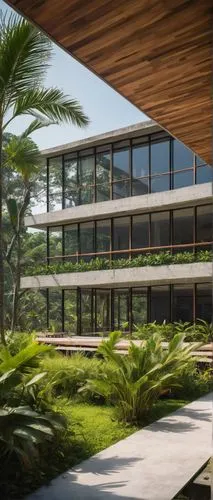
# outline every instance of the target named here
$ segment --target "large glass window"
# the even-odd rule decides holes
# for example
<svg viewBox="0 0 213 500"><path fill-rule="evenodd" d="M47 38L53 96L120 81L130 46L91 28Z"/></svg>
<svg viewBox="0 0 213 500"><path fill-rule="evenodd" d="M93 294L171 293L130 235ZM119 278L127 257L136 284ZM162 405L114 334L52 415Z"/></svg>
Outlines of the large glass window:
<svg viewBox="0 0 213 500"><path fill-rule="evenodd" d="M77 334L77 295L76 290L70 290L72 289L68 290L64 290L64 331L69 333L67 334Z"/></svg>
<svg viewBox="0 0 213 500"><path fill-rule="evenodd" d="M168 141L163 141L161 142L155 142L151 143L151 175L152 175L169 172L170 164L170 142Z"/></svg>
<svg viewBox="0 0 213 500"><path fill-rule="evenodd" d="M173 213L173 244L176 245L182 245L186 244L191 243L194 241L193 229L193 209L191 208L185 208L187 209L174 210ZM181 251L180 247L177 251ZM186 250L186 248L183 247L183 250ZM190 250L190 247L187 248Z"/></svg>
<svg viewBox="0 0 213 500"><path fill-rule="evenodd" d="M47 289L40 289L38 290L30 290L25 294L20 297L20 310L25 312L19 316L19 325L21 331L45 331L47 328Z"/></svg>
<svg viewBox="0 0 213 500"><path fill-rule="evenodd" d="M96 331L101 332L109 332L111 329L111 291L109 290L103 290L99 289L101 290L96 290Z"/></svg>
<svg viewBox="0 0 213 500"><path fill-rule="evenodd" d="M129 149L127 146L127 148L118 150L113 152L113 199L117 199L126 197L130 196L130 165L129 158L130 154Z"/></svg>
<svg viewBox="0 0 213 500"><path fill-rule="evenodd" d="M145 214L141 215L136 215L132 217L132 247L133 249L149 247L149 216L148 214ZM137 253L133 252L133 256Z"/></svg>
<svg viewBox="0 0 213 500"><path fill-rule="evenodd" d="M130 180L126 180L128 181L124 181L114 182L112 186L113 194L113 199L118 199L128 197L130 196Z"/></svg>
<svg viewBox="0 0 213 500"><path fill-rule="evenodd" d="M170 286L166 286L162 285L164 286L155 286L151 287L151 322L156 321L157 323L161 323L165 321L169 322L170 320Z"/></svg>
<svg viewBox="0 0 213 500"><path fill-rule="evenodd" d="M97 221L96 224L96 252L108 252L110 251L111 231L111 221L109 220L104 220L102 221ZM102 255L106 258L108 256Z"/></svg>
<svg viewBox="0 0 213 500"><path fill-rule="evenodd" d="M130 174L129 155L129 148L126 148L121 150L115 151L113 153L113 181L127 179L125 178L129 178Z"/></svg>
<svg viewBox="0 0 213 500"><path fill-rule="evenodd" d="M210 323L213 321L212 310L213 312L212 304L213 306L212 297L212 284L210 283L204 283L200 284L196 284L196 318L204 320Z"/></svg>
<svg viewBox="0 0 213 500"><path fill-rule="evenodd" d="M80 318L81 324L81 333L86 334L92 333L94 329L93 322L93 290L89 289L81 289L81 314Z"/></svg>
<svg viewBox="0 0 213 500"><path fill-rule="evenodd" d="M55 333L59 333L62 332L62 291L58 289L49 289L48 292L48 305L49 329Z"/></svg>
<svg viewBox="0 0 213 500"><path fill-rule="evenodd" d="M173 315L172 320L175 321L189 322L193 322L193 286L191 285L174 285L173 288Z"/></svg>
<svg viewBox="0 0 213 500"><path fill-rule="evenodd" d="M130 307L129 300L129 290L127 289L116 289L114 292L114 330L124 330L128 331L129 329L129 305Z"/></svg>
<svg viewBox="0 0 213 500"><path fill-rule="evenodd" d="M148 177L146 178L136 178L132 179L132 196L135 196L147 194L149 193L149 179Z"/></svg>
<svg viewBox="0 0 213 500"><path fill-rule="evenodd" d="M57 156L59 157L51 158L48 161L49 168L48 166L49 178L48 186L49 192L49 211L59 210L62 209L62 156Z"/></svg>
<svg viewBox="0 0 213 500"><path fill-rule="evenodd" d="M110 152L108 151L104 151L96 154L96 202L108 200L110 199Z"/></svg>
<svg viewBox="0 0 213 500"><path fill-rule="evenodd" d="M176 189L188 186L193 184L194 174L193 170L185 170L187 171L183 171L174 173L173 180L173 188Z"/></svg>
<svg viewBox="0 0 213 500"><path fill-rule="evenodd" d="M151 179L151 191L152 193L166 191L170 189L170 174L166 174L154 176Z"/></svg>
<svg viewBox="0 0 213 500"><path fill-rule="evenodd" d="M162 246L169 246L170 244L170 213L168 212L161 212L157 213L152 213L151 216L151 245L155 247Z"/></svg>
<svg viewBox="0 0 213 500"><path fill-rule="evenodd" d="M212 241L213 233L213 228L212 221L213 223L212 209L212 205L207 205L205 206L201 206L197 207L197 215L196 219L197 221L196 234L196 238L197 242L210 242ZM208 245L206 248L210 248Z"/></svg>
<svg viewBox="0 0 213 500"><path fill-rule="evenodd" d="M77 260L77 255L75 256L72 254L77 254L78 252L78 228L77 224L70 224L72 225L68 225L64 226L64 254L66 258L66 261L76 262ZM72 257L69 256L73 255Z"/></svg>
<svg viewBox="0 0 213 500"><path fill-rule="evenodd" d="M141 288L133 288L132 291L132 328L133 330L141 325L145 323L147 323L147 289L148 288L145 287Z"/></svg>
<svg viewBox="0 0 213 500"><path fill-rule="evenodd" d="M60 262L62 255L62 229L61 225L56 227L49 227L49 253L48 257L50 258L50 263L56 262Z"/></svg>
<svg viewBox="0 0 213 500"><path fill-rule="evenodd" d="M95 201L94 197L95 191L94 185L95 187L95 159L94 155L90 155L88 156L83 156L79 158L79 171L80 193L80 200L81 204L93 203Z"/></svg>
<svg viewBox="0 0 213 500"><path fill-rule="evenodd" d="M64 160L64 175L65 197L65 203L64 201L65 208L76 206L79 204L79 198L78 175L78 165L76 153L71 153L73 154L65 155Z"/></svg>
<svg viewBox="0 0 213 500"><path fill-rule="evenodd" d="M134 146L132 149L132 172L133 178L148 177L149 173L149 146L147 145L137 145L139 146Z"/></svg>
<svg viewBox="0 0 213 500"><path fill-rule="evenodd" d="M193 152L188 148L181 142L177 140L173 140L173 150L174 154L173 161L174 170L177 171L177 170L181 170L194 167L193 166Z"/></svg>
<svg viewBox="0 0 213 500"><path fill-rule="evenodd" d="M121 218L117 218L113 219L113 250L119 251L124 250L128 250L129 248L130 224L130 217L119 217ZM128 252L125 253L119 252L115 254L114 253L114 258L124 258L128 256Z"/></svg>
<svg viewBox="0 0 213 500"><path fill-rule="evenodd" d="M90 254L95 252L94 237L94 223L95 222L91 221L89 222L81 223L80 226L80 253L83 254ZM83 255L85 256L82 256L85 261L88 261L95 256L89 256Z"/></svg>
<svg viewBox="0 0 213 500"><path fill-rule="evenodd" d="M197 184L209 182L213 182L213 167L212 167L209 165L205 165L203 166L197 167L196 172L196 182Z"/></svg>

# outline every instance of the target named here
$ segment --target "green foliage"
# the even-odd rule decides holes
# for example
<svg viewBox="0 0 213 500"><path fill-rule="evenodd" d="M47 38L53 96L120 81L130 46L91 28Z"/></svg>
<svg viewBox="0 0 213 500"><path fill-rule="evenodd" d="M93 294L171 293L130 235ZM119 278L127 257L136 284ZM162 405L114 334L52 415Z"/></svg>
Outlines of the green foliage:
<svg viewBox="0 0 213 500"><path fill-rule="evenodd" d="M182 331L185 335L185 340L189 342L195 341L200 342L207 343L212 340L213 336L213 325L201 319L197 319L195 325L188 322L179 322L169 323L163 322L162 324L158 324L155 320L154 322L141 325L134 325L134 331L132 337L135 339L141 340L149 338L153 333L157 333L161 334L163 340L168 341L172 339L176 333L181 333Z"/></svg>
<svg viewBox="0 0 213 500"><path fill-rule="evenodd" d="M199 347L197 343L189 346L184 345L185 335L182 333L176 334L170 342L167 350L163 350L161 343L162 339L160 335L155 333L149 339L145 340L138 347L131 341L127 356L122 355L116 352L116 346L121 337L121 332L112 332L108 340L102 342L98 350L99 354L103 356L106 361L111 363L112 369L110 372L99 374L99 378L92 378L88 380L83 390L95 392L115 404L122 419L128 422L140 422L144 416L149 412L162 393L167 391L180 382L180 374L188 365L191 360L191 352Z"/></svg>
<svg viewBox="0 0 213 500"><path fill-rule="evenodd" d="M33 341L14 355L12 356L7 348L1 348L0 355L0 447L1 455L4 459L4 471L7 475L7 470L11 463L18 469L20 464L24 467L29 467L38 456L38 446L45 440L52 440L55 430L60 430L65 423L64 419L53 413L41 412L35 411L26 401L28 397L28 391L32 391L35 386L39 385L42 379L46 376L46 372L33 373L32 369L37 367L41 356L45 354L50 349L46 346L42 346Z"/></svg>
<svg viewBox="0 0 213 500"><path fill-rule="evenodd" d="M212 251L204 250L206 251L200 251L195 254L190 252L186 252L178 253L173 255L168 252L161 252L157 254L151 254L149 253L137 256L131 259L117 259L111 262L107 259L95 258L88 262L82 260L78 263L68 262L60 263L62 262L55 263L48 265L46 264L30 266L25 269L25 276L56 274L67 272L83 272L97 270L105 270L113 268L117 269L138 267L163 265L174 264L180 264L198 262L207 262L212 261L213 255Z"/></svg>
<svg viewBox="0 0 213 500"><path fill-rule="evenodd" d="M212 367L206 368L202 366L202 367L197 366L196 362L193 359L188 365L182 372L180 375L180 381L181 383L179 387L173 388L172 392L173 396L179 398L183 397L185 398L194 399L212 391L213 389L213 372Z"/></svg>
<svg viewBox="0 0 213 500"><path fill-rule="evenodd" d="M103 369L103 362L95 357L89 358L81 353L76 353L69 357L66 357L60 354L57 354L53 357L46 356L41 362L40 366L41 370L47 372L45 384L50 383L53 387L54 393L57 395L64 395L68 397L72 397L76 395L78 391L86 382L87 378L99 377L99 375Z"/></svg>
<svg viewBox="0 0 213 500"><path fill-rule="evenodd" d="M13 356L28 345L32 343L32 341L35 341L35 336L34 334L30 334L26 332L14 332L8 331L7 333L6 331L6 336L7 348L12 356Z"/></svg>

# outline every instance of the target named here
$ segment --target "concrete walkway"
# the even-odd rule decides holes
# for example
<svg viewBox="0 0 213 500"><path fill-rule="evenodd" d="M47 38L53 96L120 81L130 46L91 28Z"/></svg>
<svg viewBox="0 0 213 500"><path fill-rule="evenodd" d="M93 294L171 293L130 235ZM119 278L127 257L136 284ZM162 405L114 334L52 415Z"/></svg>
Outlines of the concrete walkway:
<svg viewBox="0 0 213 500"><path fill-rule="evenodd" d="M51 482L49 486L43 487L32 495L28 496L26 500L91 500L95 499L108 500L171 500L206 462L212 454L212 393L194 402L146 427L114 445L83 462Z"/></svg>

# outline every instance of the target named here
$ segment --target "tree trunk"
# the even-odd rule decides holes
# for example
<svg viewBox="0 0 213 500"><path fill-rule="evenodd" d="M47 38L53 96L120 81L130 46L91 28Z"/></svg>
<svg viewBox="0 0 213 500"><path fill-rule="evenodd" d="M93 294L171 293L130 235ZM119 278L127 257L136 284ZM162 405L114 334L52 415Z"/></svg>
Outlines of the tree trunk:
<svg viewBox="0 0 213 500"><path fill-rule="evenodd" d="M2 163L3 165L2 156L2 124L0 120L0 335L1 341L3 345L6 345L6 342L4 328L4 264L3 243L3 188L3 172Z"/></svg>
<svg viewBox="0 0 213 500"><path fill-rule="evenodd" d="M18 309L19 301L20 281L21 272L20 269L20 254L21 250L20 233L20 228L18 229L17 244L17 256L16 269L14 279L14 284L13 299L12 310L11 331L14 332L17 326Z"/></svg>

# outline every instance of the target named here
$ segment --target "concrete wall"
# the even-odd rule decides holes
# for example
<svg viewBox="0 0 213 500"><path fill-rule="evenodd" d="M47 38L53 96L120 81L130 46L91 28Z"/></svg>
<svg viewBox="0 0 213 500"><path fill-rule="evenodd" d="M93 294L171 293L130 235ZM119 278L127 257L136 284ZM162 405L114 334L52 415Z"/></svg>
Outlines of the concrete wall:
<svg viewBox="0 0 213 500"><path fill-rule="evenodd" d="M118 129L117 129L76 141L44 150L41 152L43 157L51 157L71 152L94 147L97 145L107 144L110 143L120 141L131 138L145 135L153 133L158 132L166 133L155 121L148 119L147 120L139 123Z"/></svg>
<svg viewBox="0 0 213 500"><path fill-rule="evenodd" d="M86 220L91 220L115 216L158 210L180 207L212 202L212 183L206 183L202 184L181 188L175 190L119 199L84 205L79 206L53 212L32 215L25 218L25 225L27 226L40 228L50 226Z"/></svg>
<svg viewBox="0 0 213 500"><path fill-rule="evenodd" d="M120 269L84 272L80 273L66 273L53 275L26 277L21 278L21 288L50 288L54 287L67 288L71 288L82 287L86 288L107 287L109 288L118 287L161 284L171 284L199 282L212 281L212 263L193 263L191 264L182 264L158 266L150 266L138 268Z"/></svg>

